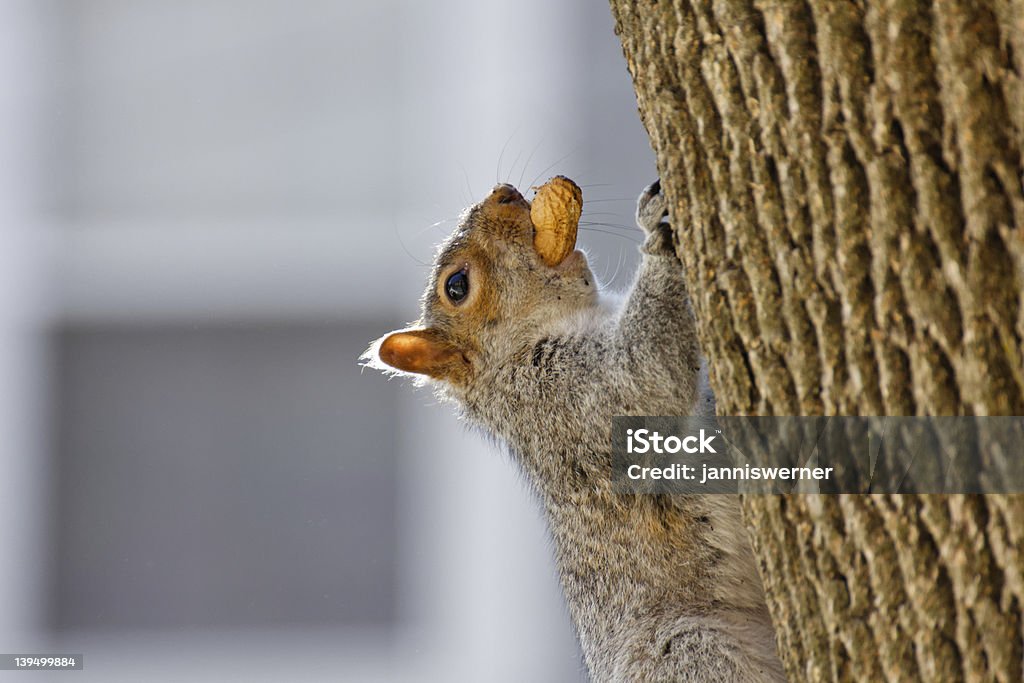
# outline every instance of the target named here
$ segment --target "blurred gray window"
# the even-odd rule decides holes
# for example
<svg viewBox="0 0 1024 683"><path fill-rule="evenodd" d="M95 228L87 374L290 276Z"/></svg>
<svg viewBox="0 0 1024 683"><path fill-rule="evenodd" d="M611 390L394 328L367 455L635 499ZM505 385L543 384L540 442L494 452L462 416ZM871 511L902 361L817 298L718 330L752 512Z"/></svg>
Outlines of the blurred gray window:
<svg viewBox="0 0 1024 683"><path fill-rule="evenodd" d="M52 620L56 628L110 628L275 625L390 625L395 616L396 518L396 436L387 421L394 416L397 384L385 382L375 373L361 374L351 350L362 347L383 325L293 325L285 326L102 326L65 328L55 336L56 349L57 507Z"/></svg>

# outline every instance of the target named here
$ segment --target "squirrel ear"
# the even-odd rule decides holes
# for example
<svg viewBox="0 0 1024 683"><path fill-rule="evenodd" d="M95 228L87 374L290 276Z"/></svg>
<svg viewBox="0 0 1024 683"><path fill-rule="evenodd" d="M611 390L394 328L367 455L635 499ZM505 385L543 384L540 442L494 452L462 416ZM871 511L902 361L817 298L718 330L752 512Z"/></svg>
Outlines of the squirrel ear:
<svg viewBox="0 0 1024 683"><path fill-rule="evenodd" d="M466 364L463 355L449 343L445 341L432 328L404 330L392 333L382 340L376 352L380 361L390 367L404 372L429 376L438 379L449 379Z"/></svg>

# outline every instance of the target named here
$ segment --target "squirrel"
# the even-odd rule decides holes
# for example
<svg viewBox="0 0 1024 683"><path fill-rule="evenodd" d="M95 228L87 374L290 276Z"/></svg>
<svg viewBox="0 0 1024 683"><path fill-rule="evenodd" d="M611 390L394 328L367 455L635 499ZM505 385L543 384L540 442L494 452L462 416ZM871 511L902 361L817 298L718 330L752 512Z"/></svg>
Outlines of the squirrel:
<svg viewBox="0 0 1024 683"><path fill-rule="evenodd" d="M412 375L458 405L464 419L505 443L540 500L553 541L560 580L590 675L594 681L785 681L775 646L775 635L736 498L726 495L627 495L613 492L611 474L612 416L709 414L715 409L701 358L694 317L659 181L643 190L637 202L636 221L645 235L640 266L630 291L616 297L600 291L583 252L576 249L552 267L537 252L530 202L513 186L499 183L484 200L465 210L454 233L440 246L422 302L422 317L414 326L383 336L363 355L364 364L395 374Z"/></svg>

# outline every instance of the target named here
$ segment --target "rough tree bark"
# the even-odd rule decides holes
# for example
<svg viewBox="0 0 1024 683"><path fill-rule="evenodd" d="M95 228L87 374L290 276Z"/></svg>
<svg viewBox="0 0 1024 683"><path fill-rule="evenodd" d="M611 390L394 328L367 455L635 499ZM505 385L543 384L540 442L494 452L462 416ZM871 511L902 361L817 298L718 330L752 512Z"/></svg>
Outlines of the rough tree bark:
<svg viewBox="0 0 1024 683"><path fill-rule="evenodd" d="M1024 0L705 0L610 0L619 35L669 200L721 415L1023 415L1024 409L1024 197L1021 168L1024 137ZM1024 499L1019 496L846 496L750 496L743 502L788 674L794 680L1022 680L1024 591Z"/></svg>

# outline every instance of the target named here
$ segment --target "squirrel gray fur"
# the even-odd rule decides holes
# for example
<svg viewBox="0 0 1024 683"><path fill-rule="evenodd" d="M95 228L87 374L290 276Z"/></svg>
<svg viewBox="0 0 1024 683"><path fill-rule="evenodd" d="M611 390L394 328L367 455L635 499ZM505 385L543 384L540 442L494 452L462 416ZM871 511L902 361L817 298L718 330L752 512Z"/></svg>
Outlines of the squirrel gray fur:
<svg viewBox="0 0 1024 683"><path fill-rule="evenodd" d="M701 361L695 324L660 185L656 181L638 197L637 222L646 235L641 264L631 289L618 299L600 293L583 253L577 250L555 267L546 266L534 249L529 202L511 185L497 185L488 197L465 211L456 230L439 249L417 325L380 338L363 357L369 366L430 380L440 395L457 403L466 419L505 443L542 502L553 540L560 579L590 674L594 681L785 681L759 577L735 496L624 495L613 492L611 477L611 425L613 416L709 414L715 409ZM445 290L453 274L462 272L469 289L462 301L454 302Z"/></svg>

